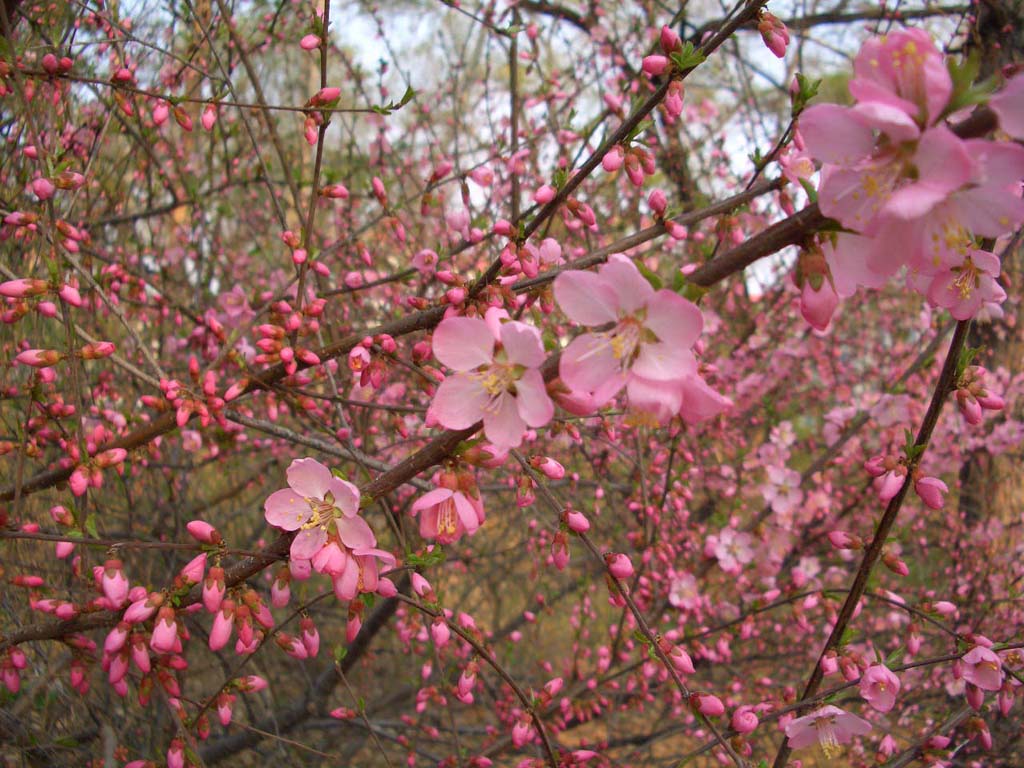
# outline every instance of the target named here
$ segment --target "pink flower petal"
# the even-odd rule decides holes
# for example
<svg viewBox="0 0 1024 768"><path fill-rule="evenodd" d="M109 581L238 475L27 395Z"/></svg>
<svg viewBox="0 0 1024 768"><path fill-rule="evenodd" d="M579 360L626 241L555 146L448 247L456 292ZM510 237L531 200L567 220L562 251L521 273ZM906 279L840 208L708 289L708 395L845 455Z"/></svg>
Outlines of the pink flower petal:
<svg viewBox="0 0 1024 768"><path fill-rule="evenodd" d="M454 502L456 511L463 526L470 535L480 528L480 522L478 518L476 510L463 493L456 493L454 496Z"/></svg>
<svg viewBox="0 0 1024 768"><path fill-rule="evenodd" d="M435 506L439 504L443 501L451 497L454 493L451 489L445 488L435 488L417 499L411 506L410 513L415 516L420 512Z"/></svg>
<svg viewBox="0 0 1024 768"><path fill-rule="evenodd" d="M334 500L335 506L340 509L346 517L353 517L358 513L360 496L358 488L352 483L333 476L332 476L329 488Z"/></svg>
<svg viewBox="0 0 1024 768"><path fill-rule="evenodd" d="M680 416L689 424L698 424L714 417L732 407L733 402L710 387L698 374L687 378L681 383L682 404L680 410Z"/></svg>
<svg viewBox="0 0 1024 768"><path fill-rule="evenodd" d="M647 306L647 315L643 325L654 332L662 342L689 350L698 339L703 328L703 315L698 307L686 299L671 291L663 290L657 292Z"/></svg>
<svg viewBox="0 0 1024 768"><path fill-rule="evenodd" d="M314 527L299 532L292 542L290 549L290 556L294 559L307 560L312 559L313 556L322 549L327 539L327 533L320 527Z"/></svg>
<svg viewBox="0 0 1024 768"><path fill-rule="evenodd" d="M615 382L617 386L606 399L596 401L599 408L625 384L625 378L621 371L620 361L616 358L607 336L595 334L583 334L572 341L562 353L559 366L561 379L572 391L593 392L604 386L606 393L609 382Z"/></svg>
<svg viewBox="0 0 1024 768"><path fill-rule="evenodd" d="M540 333L537 328L520 322L507 322L500 327L501 341L510 362L530 368L538 368L544 361L545 355Z"/></svg>
<svg viewBox="0 0 1024 768"><path fill-rule="evenodd" d="M314 459L310 458L293 460L286 473L289 486L297 493L307 497L322 500L330 488L332 476L328 468Z"/></svg>
<svg viewBox="0 0 1024 768"><path fill-rule="evenodd" d="M600 270L600 276L606 283L610 285L617 298L620 312L632 313L644 306L649 302L654 293L653 287L628 258L620 254L613 254L608 261Z"/></svg>
<svg viewBox="0 0 1024 768"><path fill-rule="evenodd" d="M441 322L437 327L433 336L433 351L436 358L443 364L457 371L470 371L482 365L488 364L493 360L494 338L486 323L479 318L451 317Z"/></svg>
<svg viewBox="0 0 1024 768"><path fill-rule="evenodd" d="M265 518L270 524L287 531L296 530L311 517L312 511L305 499L290 489L282 489L271 494L265 501Z"/></svg>
<svg viewBox="0 0 1024 768"><path fill-rule="evenodd" d="M430 412L439 423L450 429L464 429L470 427L482 418L490 397L478 377L466 374L456 374L446 378L439 387L430 406Z"/></svg>
<svg viewBox="0 0 1024 768"><path fill-rule="evenodd" d="M586 326L596 326L615 321L618 317L618 303L614 292L602 277L590 272L575 270L561 273L554 281L553 293L562 311L574 322Z"/></svg>
<svg viewBox="0 0 1024 768"><path fill-rule="evenodd" d="M344 544L351 549L372 547L376 545L376 540L372 530L363 518L358 516L349 518L345 517L335 519L335 524L339 537Z"/></svg>
<svg viewBox="0 0 1024 768"><path fill-rule="evenodd" d="M516 386L517 390L516 402L519 415L529 427L540 427L549 423L554 413L554 405L547 393L542 376L536 369L526 370Z"/></svg>
<svg viewBox="0 0 1024 768"><path fill-rule="evenodd" d="M497 396L484 414L483 418L485 434L490 441L500 448L509 448L518 447L521 443L526 426L519 414L515 397L506 392Z"/></svg>
<svg viewBox="0 0 1024 768"><path fill-rule="evenodd" d="M820 104L809 108L800 115L799 122L800 133L805 143L806 150L810 156L823 162L845 165L851 165L872 153L876 142L874 134L870 126L866 124L866 118L849 108L833 104Z"/></svg>

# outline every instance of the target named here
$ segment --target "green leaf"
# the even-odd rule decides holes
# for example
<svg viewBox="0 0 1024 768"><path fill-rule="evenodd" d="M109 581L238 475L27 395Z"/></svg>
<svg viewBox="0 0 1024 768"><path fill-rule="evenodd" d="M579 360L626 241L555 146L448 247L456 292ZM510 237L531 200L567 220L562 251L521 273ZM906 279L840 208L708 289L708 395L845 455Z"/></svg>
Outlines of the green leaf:
<svg viewBox="0 0 1024 768"><path fill-rule="evenodd" d="M796 76L798 88L797 92L792 96L792 116L796 117L805 109L807 105L818 93L823 80L810 80L798 72Z"/></svg>
<svg viewBox="0 0 1024 768"><path fill-rule="evenodd" d="M409 552L406 556L406 564L417 569L430 567L439 565L445 562L446 556L443 550L439 547L435 547L432 551L421 555Z"/></svg>
<svg viewBox="0 0 1024 768"><path fill-rule="evenodd" d="M899 664L906 652L906 648L901 646L888 655L883 664L890 669L894 666Z"/></svg>
<svg viewBox="0 0 1024 768"><path fill-rule="evenodd" d="M663 286L663 283L660 277L646 266L642 261L638 260L634 262L640 272L655 290L661 290Z"/></svg>
<svg viewBox="0 0 1024 768"><path fill-rule="evenodd" d="M340 643L334 647L333 652L333 656L336 662L340 664L347 655L348 651L347 646Z"/></svg>
<svg viewBox="0 0 1024 768"><path fill-rule="evenodd" d="M692 42L686 41L678 51L671 53L669 57L679 70L685 73L694 68L706 60L706 56L692 44Z"/></svg>
<svg viewBox="0 0 1024 768"><path fill-rule="evenodd" d="M816 189L809 180L801 178L799 181L806 194L811 203L818 203L818 194Z"/></svg>
<svg viewBox="0 0 1024 768"><path fill-rule="evenodd" d="M94 538L99 538L96 525L96 518L95 513L89 513L86 518L84 524L85 529L90 536Z"/></svg>
<svg viewBox="0 0 1024 768"><path fill-rule="evenodd" d="M696 304L709 292L710 288L697 285L687 281L677 292L685 298Z"/></svg>

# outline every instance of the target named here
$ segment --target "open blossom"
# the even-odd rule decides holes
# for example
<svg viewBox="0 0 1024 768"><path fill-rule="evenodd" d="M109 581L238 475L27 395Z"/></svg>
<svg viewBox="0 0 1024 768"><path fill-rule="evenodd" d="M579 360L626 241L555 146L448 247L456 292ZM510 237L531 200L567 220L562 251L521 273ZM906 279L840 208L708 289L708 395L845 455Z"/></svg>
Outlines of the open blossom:
<svg viewBox="0 0 1024 768"><path fill-rule="evenodd" d="M993 691L1000 690L1002 683L1002 662L998 655L989 648L980 645L973 648L963 656L964 669L963 676L965 680L983 690Z"/></svg>
<svg viewBox="0 0 1024 768"><path fill-rule="evenodd" d="M311 458L294 460L286 472L289 488L274 492L265 502L265 515L267 522L287 531L298 531L290 547L291 558L310 559L324 547L330 537L337 537L347 547L354 549L375 547L376 540L368 524L357 515L359 507L359 490L352 484L333 476L328 468Z"/></svg>
<svg viewBox="0 0 1024 768"><path fill-rule="evenodd" d="M441 486L427 493L415 501L411 508L411 514L420 516L420 534L426 539L434 539L443 544L450 544L465 535L471 535L477 531L484 520L484 511L482 501L478 495L467 494L458 489L458 479L448 473L441 480Z"/></svg>
<svg viewBox="0 0 1024 768"><path fill-rule="evenodd" d="M861 678L860 687L860 694L876 711L887 712L891 710L895 703L895 698L900 688L899 678L890 670L882 664L874 664L865 671Z"/></svg>
<svg viewBox="0 0 1024 768"><path fill-rule="evenodd" d="M486 437L500 449L518 447L527 428L544 426L552 419L554 408L539 370L545 356L539 331L532 326L516 321L501 322L508 313L493 307L486 312L485 319L452 316L439 324L433 335L433 351L438 360L456 372L446 378L439 387L430 407L430 414L448 429L466 429L482 419Z"/></svg>
<svg viewBox="0 0 1024 768"><path fill-rule="evenodd" d="M718 535L717 540L713 542L709 540L709 544L713 544L711 552L718 560L720 567L727 573L738 573L744 565L753 560L753 551L751 547L753 539L749 533L737 531L731 528L726 528Z"/></svg>
<svg viewBox="0 0 1024 768"><path fill-rule="evenodd" d="M696 423L720 412L731 403L707 386L698 374L696 359L691 351L703 328L703 318L699 309L689 301L669 290L655 290L628 258L616 253L596 272L568 271L559 275L554 284L554 294L561 308L574 322L587 326L613 325L610 329L582 334L569 344L560 358L560 378L570 389L590 395L597 407L604 405L625 387L632 410L650 414L662 422L679 411L688 422Z"/></svg>
<svg viewBox="0 0 1024 768"><path fill-rule="evenodd" d="M817 742L820 746L825 756L830 759L838 755L841 750L839 745L847 743L855 736L863 735L871 731L871 725L861 718L832 705L827 705L805 716L792 720L785 729L791 749L798 749L810 746Z"/></svg>

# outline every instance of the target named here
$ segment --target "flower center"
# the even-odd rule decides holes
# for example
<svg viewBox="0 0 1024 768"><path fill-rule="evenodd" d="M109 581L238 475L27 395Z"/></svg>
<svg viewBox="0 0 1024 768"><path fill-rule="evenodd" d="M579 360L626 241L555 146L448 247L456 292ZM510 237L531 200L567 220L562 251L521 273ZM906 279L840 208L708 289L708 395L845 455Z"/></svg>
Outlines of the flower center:
<svg viewBox="0 0 1024 768"><path fill-rule="evenodd" d="M973 264L972 260L968 257L962 266L953 270L959 272L958 277L953 281L953 285L956 289L961 299L965 299L969 298L973 290L979 284L979 273L977 267Z"/></svg>
<svg viewBox="0 0 1024 768"><path fill-rule="evenodd" d="M439 508L437 522L437 529L438 537L456 534L457 520L456 510L453 496L440 503Z"/></svg>
<svg viewBox="0 0 1024 768"><path fill-rule="evenodd" d="M824 716L815 719L814 724L817 730L819 742L825 757L830 759L839 754L841 750L835 730L835 716Z"/></svg>

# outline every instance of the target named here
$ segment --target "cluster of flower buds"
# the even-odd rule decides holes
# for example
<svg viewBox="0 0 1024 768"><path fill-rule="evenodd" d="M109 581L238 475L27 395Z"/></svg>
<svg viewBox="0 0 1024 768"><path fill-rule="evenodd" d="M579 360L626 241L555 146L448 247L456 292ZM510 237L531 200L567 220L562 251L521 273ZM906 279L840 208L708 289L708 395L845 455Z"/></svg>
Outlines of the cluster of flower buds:
<svg viewBox="0 0 1024 768"><path fill-rule="evenodd" d="M348 366L351 372L358 377L359 386L374 389L379 389L386 383L388 370L387 359L397 351L397 344L392 336L385 334L380 334L375 337L366 336L350 351L348 359ZM372 355L375 345L382 354Z"/></svg>
<svg viewBox="0 0 1024 768"><path fill-rule="evenodd" d="M968 424L975 425L982 423L984 411L1001 411L1005 406L1005 402L1002 397L989 391L985 386L984 379L987 372L985 368L978 366L968 366L958 381L954 395L959 409L965 420Z"/></svg>
<svg viewBox="0 0 1024 768"><path fill-rule="evenodd" d="M160 386L164 399L148 395L141 396L140 401L146 406L162 411L174 409L177 426L181 427L188 423L194 414L198 416L203 427L215 420L223 426L226 424L223 413L226 400L218 395L216 374L211 369L200 375L198 360L193 355L189 362L189 371L193 386L188 386L175 379L161 379Z"/></svg>
<svg viewBox="0 0 1024 768"><path fill-rule="evenodd" d="M257 330L261 337L255 344L262 352L254 358L256 363L269 364L282 363L288 375L296 374L299 365L310 366L319 365L321 361L318 355L308 347L291 344L288 337L293 334L299 337L313 336L319 329L320 325L319 319L326 305L326 299L317 298L307 302L298 312L286 301L278 301L271 305L270 322L258 326Z"/></svg>
<svg viewBox="0 0 1024 768"><path fill-rule="evenodd" d="M0 323L13 324L26 315L33 306L42 317L53 318L58 315L58 305L47 297L50 293L70 306L82 307L83 301L75 283L52 284L44 280L23 278L0 283L0 297L6 298L3 311L0 311ZM27 362L23 364L35 365Z"/></svg>
<svg viewBox="0 0 1024 768"><path fill-rule="evenodd" d="M68 480L68 485L74 495L79 496L83 495L89 487L98 488L102 487L103 481L102 469L114 467L119 474L123 473L123 463L127 456L127 451L122 448L113 448L98 453L86 462L78 465L73 471Z"/></svg>
<svg viewBox="0 0 1024 768"><path fill-rule="evenodd" d="M878 455L865 462L865 468L875 479L874 484L880 500L887 502L897 495L904 483L908 472L906 459L885 455ZM912 475L915 491L925 505L932 509L939 509L943 507L948 487L941 479L924 475L919 467L915 467Z"/></svg>
<svg viewBox="0 0 1024 768"><path fill-rule="evenodd" d="M645 177L655 174L656 169L654 155L641 146L632 146L627 149L623 145L619 144L611 148L604 156L602 160L602 166L604 170L610 173L625 167L626 173L632 184L636 187L642 187Z"/></svg>

